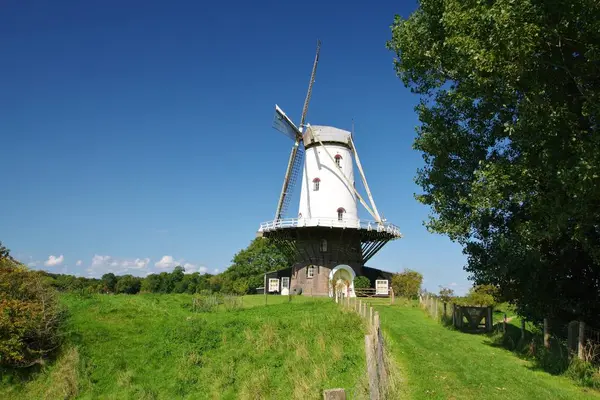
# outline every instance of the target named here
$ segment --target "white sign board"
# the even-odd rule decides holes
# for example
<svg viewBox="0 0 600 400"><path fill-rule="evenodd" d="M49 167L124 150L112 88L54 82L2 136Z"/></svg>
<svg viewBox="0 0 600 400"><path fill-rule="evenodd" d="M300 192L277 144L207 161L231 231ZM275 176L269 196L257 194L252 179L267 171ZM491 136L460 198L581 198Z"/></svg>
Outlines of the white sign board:
<svg viewBox="0 0 600 400"><path fill-rule="evenodd" d="M376 280L376 295L388 295L389 293L389 289L388 280Z"/></svg>

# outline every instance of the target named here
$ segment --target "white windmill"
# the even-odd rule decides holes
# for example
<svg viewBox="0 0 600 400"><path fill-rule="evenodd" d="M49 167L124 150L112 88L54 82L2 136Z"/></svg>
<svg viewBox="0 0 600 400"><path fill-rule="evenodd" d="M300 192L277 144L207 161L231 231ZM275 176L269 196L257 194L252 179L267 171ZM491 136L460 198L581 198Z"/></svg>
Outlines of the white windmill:
<svg viewBox="0 0 600 400"><path fill-rule="evenodd" d="M356 150L351 132L330 126L312 125L305 123L319 59L320 47L319 41L300 122L298 126L276 105L273 127L294 141L275 215L275 219L260 225L259 235L271 238L293 253L297 262L291 268L267 274L267 291L288 294L290 290L309 292L316 295L332 294L333 288L341 282L345 282L344 295L354 296L353 283L355 277L361 275L369 277L373 285L378 278L387 278L390 273L366 267L365 263L379 251L388 241L400 238L401 234L397 227L381 219L370 190ZM298 215L291 218L284 217L301 168L302 180ZM354 160L358 168L369 202L368 204L355 187L354 174ZM358 219L357 198L374 220L368 221Z"/></svg>

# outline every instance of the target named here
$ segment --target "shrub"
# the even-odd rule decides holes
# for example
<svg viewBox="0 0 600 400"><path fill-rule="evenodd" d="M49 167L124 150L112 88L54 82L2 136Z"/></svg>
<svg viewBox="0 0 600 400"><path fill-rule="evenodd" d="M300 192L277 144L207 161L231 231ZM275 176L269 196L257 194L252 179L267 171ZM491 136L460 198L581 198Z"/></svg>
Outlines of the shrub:
<svg viewBox="0 0 600 400"><path fill-rule="evenodd" d="M8 258L0 258L0 365L11 367L25 367L43 363L44 358L60 346L62 337L61 332L66 314L59 304L56 291L43 279L40 273L30 270Z"/></svg>
<svg viewBox="0 0 600 400"><path fill-rule="evenodd" d="M369 288L371 287L371 283L368 277L364 276L359 276L354 279L354 288L356 289Z"/></svg>
<svg viewBox="0 0 600 400"><path fill-rule="evenodd" d="M414 299L418 297L421 289L421 285L423 280L423 276L419 272L407 269L402 272L393 275L392 280L392 287L396 295L403 297L410 298Z"/></svg>

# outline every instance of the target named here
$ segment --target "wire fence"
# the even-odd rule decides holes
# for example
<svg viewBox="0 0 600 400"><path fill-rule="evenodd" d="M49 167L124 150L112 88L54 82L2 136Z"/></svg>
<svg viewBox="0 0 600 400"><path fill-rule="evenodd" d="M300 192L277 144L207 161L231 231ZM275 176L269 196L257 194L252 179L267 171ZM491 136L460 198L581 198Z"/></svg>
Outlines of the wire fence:
<svg viewBox="0 0 600 400"><path fill-rule="evenodd" d="M374 400L380 400L389 398L392 387L390 377L390 365L389 358L386 351L384 337L382 333L379 314L372 306L365 301L355 297L344 297L341 294L335 297L335 301L343 307L356 313L365 320L368 328L368 332L365 336L365 350L367 373L369 399ZM333 399L337 397L329 397Z"/></svg>
<svg viewBox="0 0 600 400"><path fill-rule="evenodd" d="M511 319L516 318L521 321L520 328L512 327L521 331L517 340L523 342L527 336L533 342L539 337L542 345L547 348L551 347L551 342L555 342L554 346L564 348L569 358L575 357L596 365L600 365L600 330L589 326L584 321L572 321L567 324L546 318L541 326L530 326L535 332L526 332L526 321L519 317L511 317ZM434 319L446 325L452 325L460 328L463 324L456 321L455 305L450 302L446 303L434 296L427 295L419 298L420 306ZM509 321L505 314L504 319L496 323L489 321L490 326L494 329L486 329L487 332L493 330L507 336ZM459 315L462 321L462 314Z"/></svg>

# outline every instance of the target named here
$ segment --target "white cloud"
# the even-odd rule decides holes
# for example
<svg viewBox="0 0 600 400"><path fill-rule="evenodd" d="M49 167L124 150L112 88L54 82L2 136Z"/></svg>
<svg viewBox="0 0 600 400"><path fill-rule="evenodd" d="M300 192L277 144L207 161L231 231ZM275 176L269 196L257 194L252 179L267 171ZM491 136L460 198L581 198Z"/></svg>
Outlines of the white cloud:
<svg viewBox="0 0 600 400"><path fill-rule="evenodd" d="M174 260L173 256L165 255L157 262L155 263L155 267L164 269L167 268L173 268L181 262L179 261Z"/></svg>
<svg viewBox="0 0 600 400"><path fill-rule="evenodd" d="M151 259L147 258L142 259L138 258L134 259L136 260L127 260L123 261L121 265L124 267L132 269L142 269L147 267Z"/></svg>
<svg viewBox="0 0 600 400"><path fill-rule="evenodd" d="M76 266L81 266L82 264L82 260L79 260L76 262Z"/></svg>
<svg viewBox="0 0 600 400"><path fill-rule="evenodd" d="M44 265L47 266L56 266L62 264L64 260L64 256L62 255L61 255L57 257L53 255L50 255L47 261L44 262Z"/></svg>
<svg viewBox="0 0 600 400"><path fill-rule="evenodd" d="M94 256L92 260L92 266L101 265L102 265L109 260L112 257L108 256L94 255Z"/></svg>
<svg viewBox="0 0 600 400"><path fill-rule="evenodd" d="M214 268L214 273L217 274L219 273L219 269L217 267L215 270Z"/></svg>
<svg viewBox="0 0 600 400"><path fill-rule="evenodd" d="M130 273L135 274L144 273L143 271L148 265L151 259L147 258L123 259L114 257L107 255L94 255L91 266L87 270L88 274L101 276L105 273L112 272L116 274L125 274Z"/></svg>
<svg viewBox="0 0 600 400"><path fill-rule="evenodd" d="M198 266L191 263L186 263L182 266L185 270L185 274L189 274L193 273L198 272L201 274L204 274L208 272L208 268L204 266Z"/></svg>
<svg viewBox="0 0 600 400"><path fill-rule="evenodd" d="M448 285L452 287L458 286L459 285L455 282L453 282Z"/></svg>
<svg viewBox="0 0 600 400"><path fill-rule="evenodd" d="M39 261L33 261L28 263L27 262L27 266L31 267L35 267L41 262Z"/></svg>

